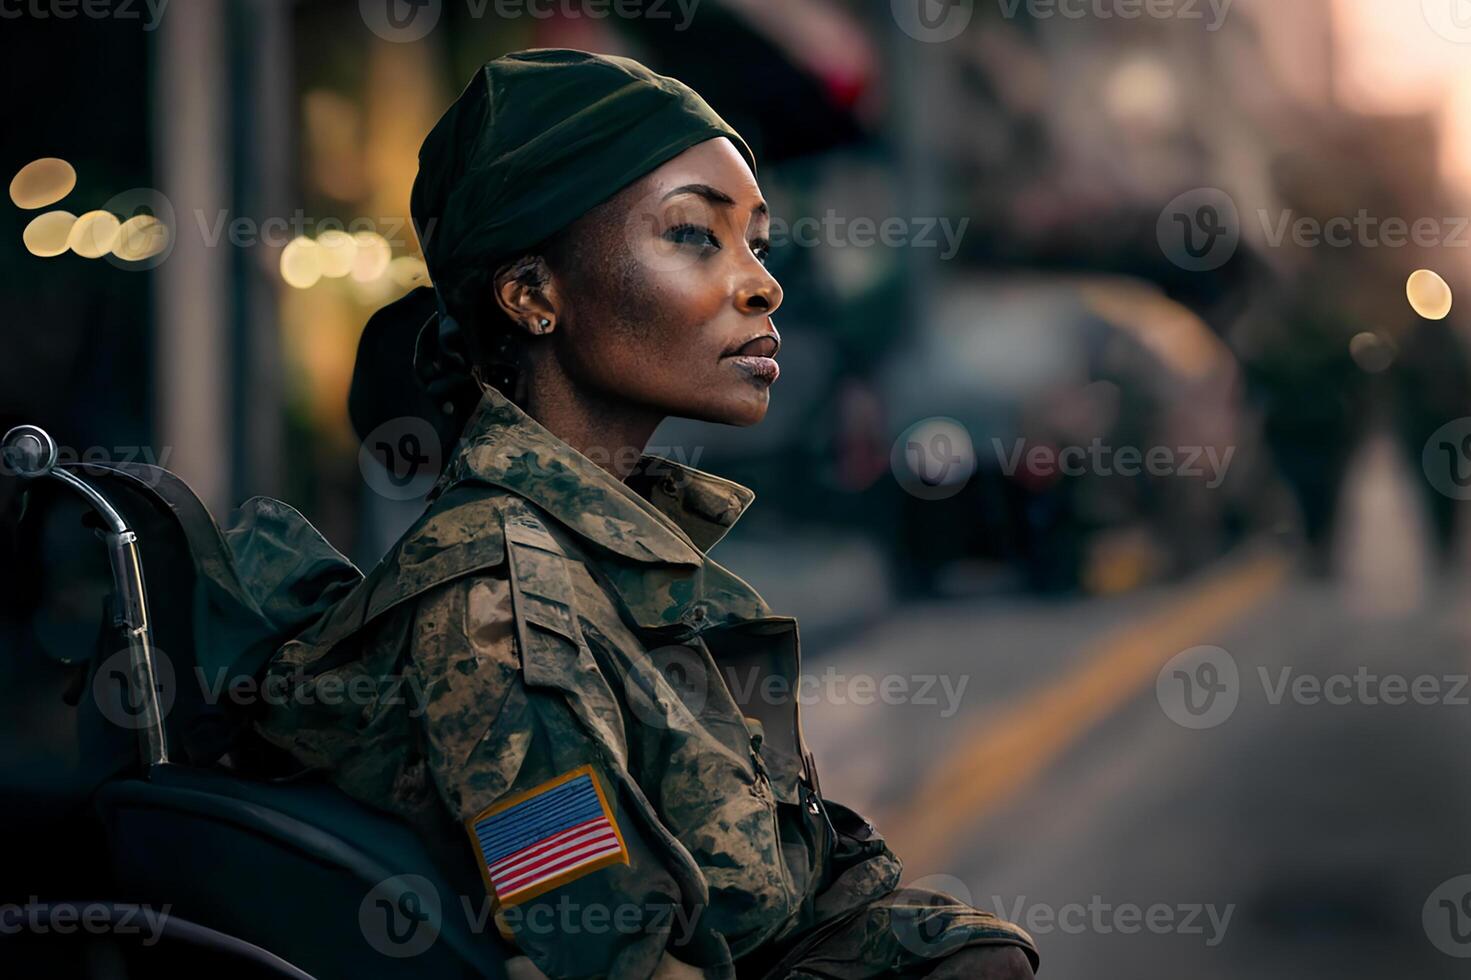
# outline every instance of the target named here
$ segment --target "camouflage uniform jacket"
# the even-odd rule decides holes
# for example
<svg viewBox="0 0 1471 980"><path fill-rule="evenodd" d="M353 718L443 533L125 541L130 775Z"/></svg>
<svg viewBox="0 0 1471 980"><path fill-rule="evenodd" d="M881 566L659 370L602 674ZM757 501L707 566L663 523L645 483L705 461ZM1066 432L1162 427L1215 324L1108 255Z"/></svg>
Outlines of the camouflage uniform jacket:
<svg viewBox="0 0 1471 980"><path fill-rule="evenodd" d="M302 693L273 708L256 730L306 763L325 767L342 790L369 804L398 813L444 843L446 860L475 870L498 907L501 929L550 977L650 977L667 950L711 977L735 977L737 959L759 948L812 935L895 890L902 866L865 819L820 796L814 760L803 743L796 684L800 668L797 623L772 611L750 586L706 556L754 499L747 487L647 454L626 483L569 446L489 387L457 451L431 495L427 511L350 596L279 652L269 667ZM553 830L558 790L585 792L583 816L612 833L548 870L533 860ZM365 683L377 695L365 706L309 689L331 682L344 691ZM568 910L606 925L562 936Z"/></svg>

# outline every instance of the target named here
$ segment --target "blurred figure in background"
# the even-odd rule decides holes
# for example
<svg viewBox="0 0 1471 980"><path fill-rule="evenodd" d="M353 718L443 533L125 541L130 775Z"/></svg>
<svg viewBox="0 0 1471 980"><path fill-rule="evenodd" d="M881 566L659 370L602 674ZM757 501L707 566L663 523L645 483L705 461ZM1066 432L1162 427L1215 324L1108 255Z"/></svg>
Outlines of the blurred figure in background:
<svg viewBox="0 0 1471 980"><path fill-rule="evenodd" d="M1319 576L1330 571L1340 492L1354 452L1367 429L1368 381L1349 353L1349 340L1357 332L1348 316L1312 294L1295 294L1281 299L1269 320L1252 324L1258 345L1244 360L1249 390L1261 413L1264 442L1299 508L1309 567Z"/></svg>
<svg viewBox="0 0 1471 980"><path fill-rule="evenodd" d="M1391 376L1395 431L1411 472L1420 473L1426 452L1438 452L1440 448L1427 445L1438 429L1453 420L1471 415L1471 367L1468 363L1468 350L1453 319L1419 321L1404 334ZM1429 479L1414 480L1426 509L1432 551L1442 571L1450 571L1455 564L1459 536L1464 520L1465 502L1443 492Z"/></svg>

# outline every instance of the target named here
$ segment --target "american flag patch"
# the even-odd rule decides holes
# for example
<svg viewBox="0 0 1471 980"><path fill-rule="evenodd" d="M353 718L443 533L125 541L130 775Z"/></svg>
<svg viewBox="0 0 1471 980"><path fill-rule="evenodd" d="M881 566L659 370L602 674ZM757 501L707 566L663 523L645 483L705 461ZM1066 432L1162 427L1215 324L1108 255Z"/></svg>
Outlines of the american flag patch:
<svg viewBox="0 0 1471 980"><path fill-rule="evenodd" d="M465 821L481 862L482 873L500 905L514 905L610 864L629 862L627 850L605 795L589 764L498 803Z"/></svg>

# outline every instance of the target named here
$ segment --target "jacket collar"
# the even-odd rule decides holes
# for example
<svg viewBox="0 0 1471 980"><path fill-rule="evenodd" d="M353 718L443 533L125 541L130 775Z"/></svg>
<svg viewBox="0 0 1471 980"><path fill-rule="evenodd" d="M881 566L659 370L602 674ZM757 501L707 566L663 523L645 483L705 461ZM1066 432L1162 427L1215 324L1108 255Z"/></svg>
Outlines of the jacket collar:
<svg viewBox="0 0 1471 980"><path fill-rule="evenodd" d="M483 397L466 426L459 448L429 496L430 501L460 482L479 481L508 489L529 500L584 537L620 555L638 561L701 566L709 549L722 539L754 499L755 493L742 485L657 455L644 454L626 483L552 433L494 388L482 385Z"/></svg>

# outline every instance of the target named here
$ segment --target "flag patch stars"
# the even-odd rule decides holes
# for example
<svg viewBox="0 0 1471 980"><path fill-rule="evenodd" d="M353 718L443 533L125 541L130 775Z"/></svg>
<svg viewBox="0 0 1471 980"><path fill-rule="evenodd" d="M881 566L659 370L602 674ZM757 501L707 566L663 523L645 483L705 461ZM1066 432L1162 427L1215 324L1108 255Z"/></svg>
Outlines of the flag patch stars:
<svg viewBox="0 0 1471 980"><path fill-rule="evenodd" d="M465 821L481 861L481 870L500 906L514 905L608 865L629 862L627 848L601 786L589 764L502 801Z"/></svg>

